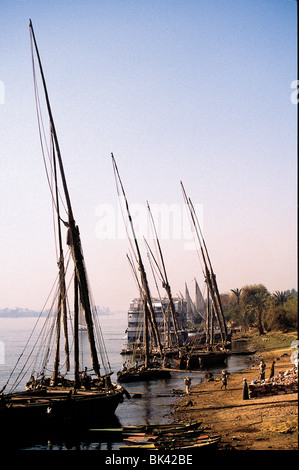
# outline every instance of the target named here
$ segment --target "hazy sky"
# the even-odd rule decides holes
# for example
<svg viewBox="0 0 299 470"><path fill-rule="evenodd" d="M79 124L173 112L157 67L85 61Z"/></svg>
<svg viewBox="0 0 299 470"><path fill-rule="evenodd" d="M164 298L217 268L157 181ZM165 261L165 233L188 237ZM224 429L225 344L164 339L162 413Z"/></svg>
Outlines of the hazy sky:
<svg viewBox="0 0 299 470"><path fill-rule="evenodd" d="M292 84L297 78L297 55L296 2L291 0L37 0L0 0L0 160L1 164L0 199L1 242L0 307L42 308L56 275L55 245L53 236L51 201L41 154L36 117L28 23L32 20L43 64L75 216L80 229L89 277L96 304L115 310L126 310L131 299L138 294L126 256L129 246L123 231L110 153L114 153L137 227L152 294L157 295L146 258L142 236L148 229L145 204L147 199L155 210L160 240L173 293L184 292L185 281L193 293L195 276L203 287L200 263L188 237L188 226L180 184L181 180L202 218L204 232L221 292L248 284L263 283L270 291L290 289L297 286L297 188L296 93Z"/></svg>

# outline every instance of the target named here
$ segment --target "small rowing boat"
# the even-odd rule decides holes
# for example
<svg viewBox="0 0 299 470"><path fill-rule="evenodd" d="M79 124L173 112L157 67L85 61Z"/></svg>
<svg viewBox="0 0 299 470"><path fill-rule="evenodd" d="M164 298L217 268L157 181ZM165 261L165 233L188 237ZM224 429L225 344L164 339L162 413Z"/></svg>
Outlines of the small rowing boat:
<svg viewBox="0 0 299 470"><path fill-rule="evenodd" d="M155 435L153 434L138 433L129 435L122 440L128 444L146 443L151 442L167 442L181 440L192 440L200 438L201 435L203 432L202 428L197 430L192 430L184 432L177 432L173 433L173 432ZM210 436L204 436L206 438Z"/></svg>
<svg viewBox="0 0 299 470"><path fill-rule="evenodd" d="M136 450L140 451L141 450L161 450L166 451L164 450L171 451L194 451L209 450L213 448L217 447L222 437L218 436L216 437L208 437L207 439L199 440L195 442L185 442L187 443L182 442L176 443L174 442L168 445L158 443L154 442L143 444L135 444L122 446L118 446L120 450L127 450L131 451Z"/></svg>
<svg viewBox="0 0 299 470"><path fill-rule="evenodd" d="M185 424L174 424L176 423L168 424L158 424L135 426L123 426L123 432L127 434L136 433L140 432L152 434L159 434L173 432L180 432L198 429L202 422L201 421Z"/></svg>
<svg viewBox="0 0 299 470"><path fill-rule="evenodd" d="M149 434L157 434L181 432L185 432L191 430L195 430L199 428L202 422L200 421L186 424L179 424L173 423L165 424L137 425L125 426L118 428L95 428L89 429L89 432L100 434L119 434L130 435L138 433Z"/></svg>

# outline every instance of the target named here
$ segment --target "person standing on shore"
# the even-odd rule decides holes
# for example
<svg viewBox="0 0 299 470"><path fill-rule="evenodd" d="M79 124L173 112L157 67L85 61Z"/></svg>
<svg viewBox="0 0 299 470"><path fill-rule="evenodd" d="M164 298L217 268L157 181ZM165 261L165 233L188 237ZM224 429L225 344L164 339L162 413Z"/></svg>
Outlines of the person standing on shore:
<svg viewBox="0 0 299 470"><path fill-rule="evenodd" d="M222 389L223 385L226 391L227 383L227 376L228 374L226 370L222 370L221 380L222 382L221 389Z"/></svg>
<svg viewBox="0 0 299 470"><path fill-rule="evenodd" d="M249 395L248 388L247 379L245 378L243 378L243 400L245 400L249 399Z"/></svg>
<svg viewBox="0 0 299 470"><path fill-rule="evenodd" d="M261 380L264 380L265 378L265 373L266 365L263 360L264 359L262 359L259 365L259 377L257 377Z"/></svg>
<svg viewBox="0 0 299 470"><path fill-rule="evenodd" d="M191 382L191 378L187 376L187 377L184 378L184 379L186 394L189 395L190 391Z"/></svg>
<svg viewBox="0 0 299 470"><path fill-rule="evenodd" d="M269 379L270 378L274 377L274 375L275 361L276 360L273 360L270 371L270 375Z"/></svg>

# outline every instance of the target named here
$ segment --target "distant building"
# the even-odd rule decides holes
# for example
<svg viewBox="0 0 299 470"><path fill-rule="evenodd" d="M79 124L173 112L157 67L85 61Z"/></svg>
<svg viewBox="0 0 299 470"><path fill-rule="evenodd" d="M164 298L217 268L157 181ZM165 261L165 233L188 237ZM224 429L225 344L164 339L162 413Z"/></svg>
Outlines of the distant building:
<svg viewBox="0 0 299 470"><path fill-rule="evenodd" d="M130 304L128 312L127 342L129 347L135 344L143 343L143 330L144 316L143 301L139 298L135 298ZM169 329L172 338L174 335L174 328L171 313L170 315L169 322L170 328L168 328L168 308L169 302L167 298L161 299L152 299L152 304L154 309L156 321L160 335L161 340L165 345L167 336ZM187 302L181 298L173 298L173 301L180 329L181 331L187 327ZM183 340L182 334L179 334L180 342Z"/></svg>

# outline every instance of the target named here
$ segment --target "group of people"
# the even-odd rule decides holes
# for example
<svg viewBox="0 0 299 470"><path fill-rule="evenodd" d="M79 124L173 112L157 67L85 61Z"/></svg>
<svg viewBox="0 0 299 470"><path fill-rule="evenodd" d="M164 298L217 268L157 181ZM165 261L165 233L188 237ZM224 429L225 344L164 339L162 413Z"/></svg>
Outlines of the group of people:
<svg viewBox="0 0 299 470"><path fill-rule="evenodd" d="M260 380L264 380L265 378L265 373L266 365L263 359L262 359L259 365L259 374L258 379ZM274 377L275 361L274 359L271 365L270 374L269 378L270 378Z"/></svg>
<svg viewBox="0 0 299 470"><path fill-rule="evenodd" d="M224 387L226 391L227 383L227 378L229 374L230 373L225 370L222 370L221 378L222 386L221 384L221 389ZM184 378L185 387L185 391L188 396L190 394L191 378L187 376L187 377Z"/></svg>
<svg viewBox="0 0 299 470"><path fill-rule="evenodd" d="M258 378L259 380L263 380L265 379L265 375L266 365L263 359L262 359L259 365L259 374ZM220 388L226 390L227 386L227 379L229 374L226 370L222 370L221 376L220 378L222 383ZM249 396L247 380L246 378L243 378L243 398L244 400L249 399ZM187 376L187 377L184 378L185 387L185 391L188 396L190 394L191 378ZM274 359L271 365L270 374L269 378L275 377L274 376L275 365L275 361Z"/></svg>
<svg viewBox="0 0 299 470"><path fill-rule="evenodd" d="M265 380L265 375L266 365L263 359L260 361L259 368L259 372L258 379L261 380ZM245 378L243 378L243 398L244 400L249 399L249 395L248 388L247 379ZM275 365L275 361L274 359L271 365L270 374L269 378L275 377L274 376Z"/></svg>

